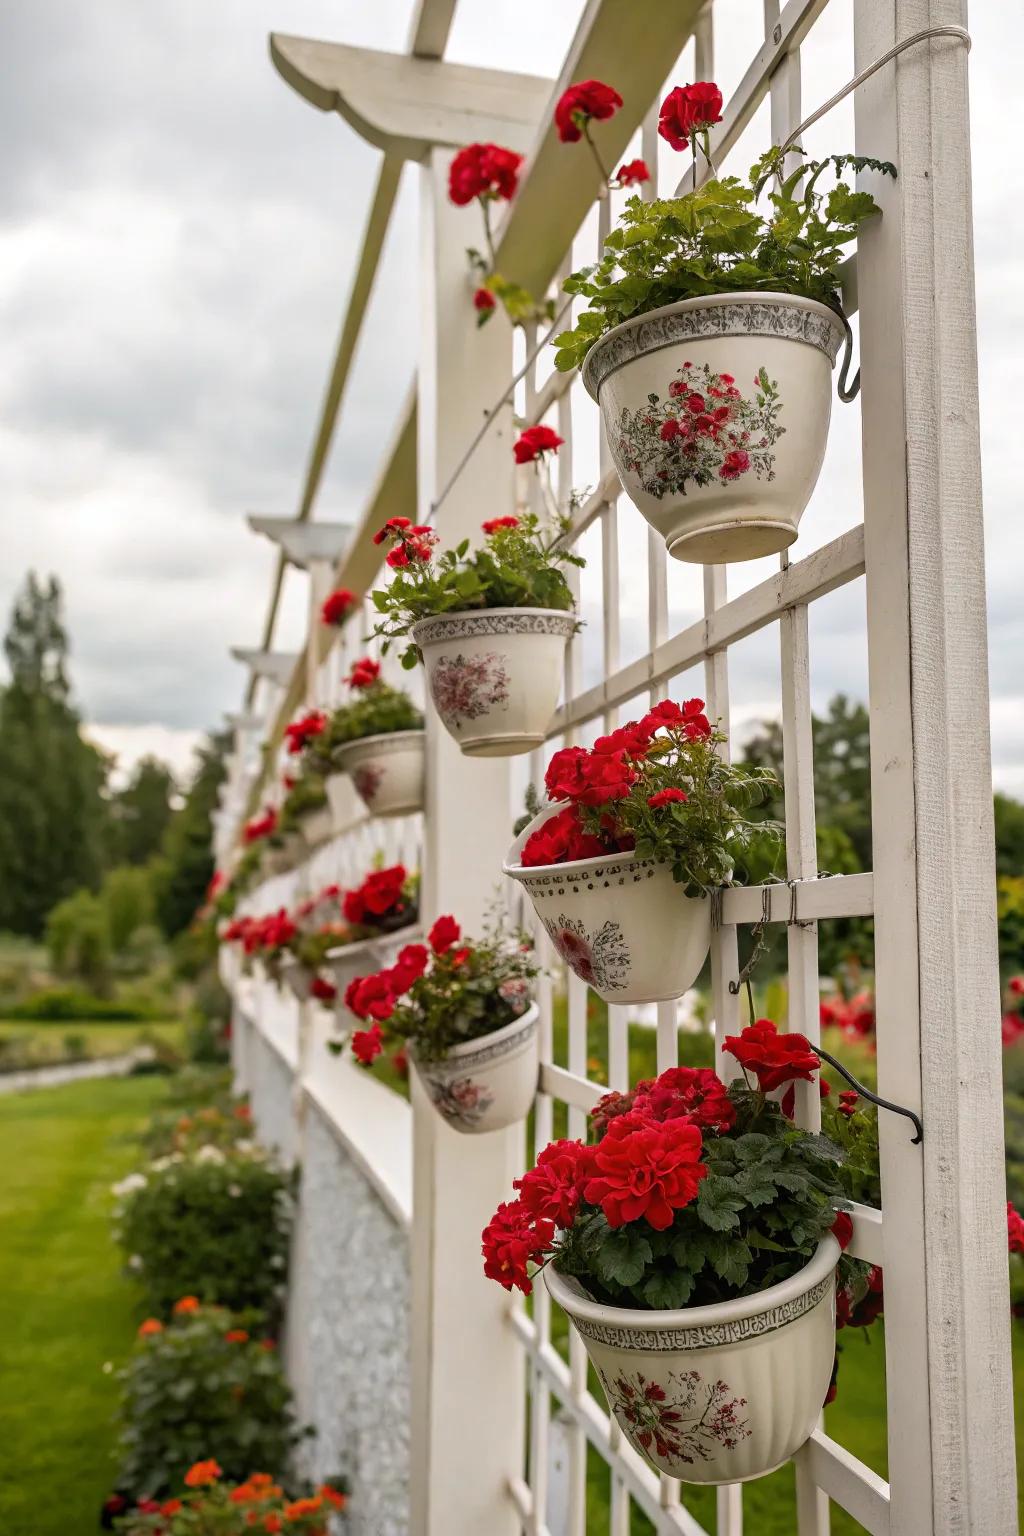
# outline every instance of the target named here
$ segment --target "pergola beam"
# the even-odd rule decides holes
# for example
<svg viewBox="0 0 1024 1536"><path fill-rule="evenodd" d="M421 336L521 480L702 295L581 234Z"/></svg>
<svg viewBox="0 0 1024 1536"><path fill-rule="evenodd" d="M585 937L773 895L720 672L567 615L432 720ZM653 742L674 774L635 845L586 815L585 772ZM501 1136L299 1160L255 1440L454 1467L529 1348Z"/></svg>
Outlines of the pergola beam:
<svg viewBox="0 0 1024 1536"><path fill-rule="evenodd" d="M307 522L291 519L249 514L248 521L253 531L267 537L279 547L285 560L301 569L307 569L312 562L323 561L338 562L351 536L354 525L347 523Z"/></svg>
<svg viewBox="0 0 1024 1536"><path fill-rule="evenodd" d="M237 647L231 647L232 658L249 667L254 679L263 678L281 687L287 686L298 659L298 652L275 652L264 649Z"/></svg>

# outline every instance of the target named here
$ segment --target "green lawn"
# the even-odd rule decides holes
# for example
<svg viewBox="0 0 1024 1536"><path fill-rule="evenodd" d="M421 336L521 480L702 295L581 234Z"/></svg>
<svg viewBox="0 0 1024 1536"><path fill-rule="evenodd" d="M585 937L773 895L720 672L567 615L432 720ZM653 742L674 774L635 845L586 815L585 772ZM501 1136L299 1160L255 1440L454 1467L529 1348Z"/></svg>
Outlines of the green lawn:
<svg viewBox="0 0 1024 1536"><path fill-rule="evenodd" d="M0 1098L0 1232L0 1313L5 1319L0 1397L0 1529L7 1536L87 1536L97 1529L99 1507L111 1488L117 1382L107 1367L125 1359L138 1321L135 1299L120 1272L118 1253L111 1240L109 1186L140 1161L134 1136L166 1091L164 1078L144 1077L119 1080L98 1080Z"/></svg>
<svg viewBox="0 0 1024 1536"><path fill-rule="evenodd" d="M0 1051L6 1041L20 1058L26 1054L34 1065L61 1059L66 1053L66 1040L71 1037L83 1042L86 1053L90 1058L123 1054L141 1043L161 1041L175 1047L182 1046L184 1026L180 1020L129 1022L62 1021L54 1022L3 1020L0 1024Z"/></svg>

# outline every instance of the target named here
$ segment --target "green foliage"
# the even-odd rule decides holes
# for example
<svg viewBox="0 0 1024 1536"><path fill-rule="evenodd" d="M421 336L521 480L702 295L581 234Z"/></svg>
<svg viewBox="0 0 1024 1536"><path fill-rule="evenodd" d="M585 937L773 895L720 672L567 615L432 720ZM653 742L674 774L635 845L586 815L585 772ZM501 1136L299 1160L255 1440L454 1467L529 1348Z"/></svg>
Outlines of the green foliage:
<svg viewBox="0 0 1024 1536"><path fill-rule="evenodd" d="M526 607L571 611L575 603L562 566L583 566L586 561L559 543L569 528L569 518L561 518L551 527L543 527L534 513L519 517L516 526L496 529L472 553L467 539L435 560L415 561L396 571L389 585L372 593L374 605L383 618L373 631L382 638L385 652L394 639L407 635L418 620L446 612L508 607ZM421 659L418 648L411 643L402 654L403 665L410 668Z"/></svg>
<svg viewBox="0 0 1024 1536"><path fill-rule="evenodd" d="M878 210L873 198L840 179L826 194L818 189L819 178L830 166L838 176L867 169L895 176L892 165L855 156L837 156L804 164L769 193L767 213L756 206L766 187L784 168L777 148L772 148L751 169L748 182L733 176L712 180L683 197L645 202L639 195L628 199L621 223L607 237L601 262L573 274L563 283L564 291L590 300L574 329L555 337L557 369L565 371L581 365L592 345L611 328L630 318L674 302L705 295L745 291L789 292L839 308L838 267L863 222Z"/></svg>
<svg viewBox="0 0 1024 1536"><path fill-rule="evenodd" d="M78 717L69 702L66 636L62 625L60 588L54 577L44 586L31 573L15 605L4 645L11 674L10 686L0 692L0 928L34 936L41 934L47 914L54 905L81 887L96 888L102 867L107 813L103 792L107 771L106 758L80 736Z"/></svg>
<svg viewBox="0 0 1024 1536"><path fill-rule="evenodd" d="M308 763L304 765L292 787L288 792L282 806L278 826L280 833L296 830L304 816L320 810L326 805L326 793L321 775L313 770Z"/></svg>
<svg viewBox="0 0 1024 1536"><path fill-rule="evenodd" d="M225 771L224 759L228 746L227 734L210 735L198 752L198 768L181 808L175 813L167 829L162 846L163 873L156 894L158 919L165 934L171 938L187 927L201 904L214 869L211 847L211 818Z"/></svg>
<svg viewBox="0 0 1024 1536"><path fill-rule="evenodd" d="M105 911L108 931L112 948L116 954L125 951L136 932L144 926L153 926L154 904L150 879L147 870L127 864L113 868L105 875L99 893L101 903Z"/></svg>
<svg viewBox="0 0 1024 1536"><path fill-rule="evenodd" d="M999 957L1001 966L1011 971L1024 971L1024 876L998 876L997 881L997 906Z"/></svg>
<svg viewBox="0 0 1024 1536"><path fill-rule="evenodd" d="M643 1219L612 1229L600 1208L584 1205L572 1227L562 1237L554 1263L560 1272L578 1276L592 1295L611 1304L658 1309L704 1305L753 1294L786 1279L804 1267L834 1223L836 1207L844 1204L845 1193L838 1169L839 1148L792 1125L775 1104L736 1081L728 1089L738 1116L730 1134L705 1135L701 1158L709 1171L700 1181L697 1198L676 1212L671 1226L659 1233Z"/></svg>
<svg viewBox="0 0 1024 1536"><path fill-rule="evenodd" d="M1024 804L1003 793L995 793L994 798L994 812L996 843L996 866L998 875L1011 877L1024 875Z"/></svg>
<svg viewBox="0 0 1024 1536"><path fill-rule="evenodd" d="M276 1351L265 1347L259 1337L229 1340L226 1335L234 1331L254 1332L261 1326L259 1316L236 1315L219 1308L206 1308L175 1318L164 1331L138 1340L132 1357L121 1375L122 1395L118 1490L137 1498L163 1496L178 1491L190 1466L214 1453L227 1478L241 1481L254 1467L278 1477L285 1473L290 1455L301 1436L295 1427L290 1395Z"/></svg>
<svg viewBox="0 0 1024 1536"><path fill-rule="evenodd" d="M5 1009L6 1017L17 1020L32 1020L42 1022L84 1021L141 1022L158 1016L156 1010L137 1001L103 998L73 987L52 987L37 991L24 1000Z"/></svg>
<svg viewBox="0 0 1024 1536"><path fill-rule="evenodd" d="M107 910L99 898L83 888L58 904L49 914L46 927L46 939L55 971L60 975L78 979L98 994L109 988L110 976L111 944Z"/></svg>
<svg viewBox="0 0 1024 1536"><path fill-rule="evenodd" d="M171 798L174 791L174 778L166 765L152 757L144 757L136 766L127 784L110 797L110 857L118 862L133 865L144 865L158 852L172 816Z"/></svg>
<svg viewBox="0 0 1024 1536"><path fill-rule="evenodd" d="M350 702L333 711L323 735L314 739L307 751L307 759L319 772L337 771L336 752L338 748L365 737L396 732L422 729L424 724L423 714L406 693L379 680L370 686L356 693Z"/></svg>
<svg viewBox="0 0 1024 1536"><path fill-rule="evenodd" d="M290 1177L256 1147L221 1154L217 1149L200 1150L194 1157L162 1159L146 1170L144 1186L126 1193L117 1221L118 1239L143 1292L148 1309L165 1316L178 1298L189 1293L236 1310L254 1307L273 1317L279 1307L284 1283L291 1216Z"/></svg>

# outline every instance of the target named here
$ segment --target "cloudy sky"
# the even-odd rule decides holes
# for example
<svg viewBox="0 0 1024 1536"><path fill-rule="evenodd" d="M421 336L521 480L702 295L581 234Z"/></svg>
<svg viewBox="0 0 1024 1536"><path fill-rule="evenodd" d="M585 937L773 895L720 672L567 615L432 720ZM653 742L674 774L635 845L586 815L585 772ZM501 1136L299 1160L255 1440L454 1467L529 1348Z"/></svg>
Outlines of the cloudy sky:
<svg viewBox="0 0 1024 1536"><path fill-rule="evenodd" d="M266 52L271 29L401 51L407 36L412 0L91 0L38 0L0 7L5 83L0 100L0 304L5 366L0 377L0 615L6 612L27 569L58 573L66 589L76 695L94 736L128 763L153 750L184 770L197 737L240 701L244 676L227 647L259 641L273 564L271 547L244 530L244 512L294 513L372 184L377 156L337 119L319 115L278 79ZM1024 177L1001 102L1015 100L1024 56L1021 27L1006 27L1004 7L976 1L971 18L979 316L992 656L993 735L997 784L1024 796L1024 623L1018 594L1024 573L1015 466L1007 447L1020 436L1013 405L1024 310L1011 226L1024 197ZM409 172L317 511L319 516L359 516L413 367L416 332L416 188ZM503 67L556 74L583 0L462 0L447 57L470 63L493 62L498 38ZM815 701L864 688L863 597L856 590L826 600L813 620ZM800 540L802 554L858 520L858 410L837 406L825 472ZM848 71L852 0L834 0L805 52L807 109L838 86ZM731 675L738 717L749 721L777 706L778 669L773 636L739 646ZM761 0L717 0L718 79L728 95L753 47ZM843 107L809 144L815 150L852 145L852 115ZM295 645L303 605L300 576L290 578L278 640ZM694 572L673 570L673 616L682 621L695 609ZM642 646L641 575L630 561L638 604L623 626L626 657ZM767 136L762 112L736 156L742 169ZM735 590L766 574L757 565L735 575ZM635 544L629 509L621 537Z"/></svg>

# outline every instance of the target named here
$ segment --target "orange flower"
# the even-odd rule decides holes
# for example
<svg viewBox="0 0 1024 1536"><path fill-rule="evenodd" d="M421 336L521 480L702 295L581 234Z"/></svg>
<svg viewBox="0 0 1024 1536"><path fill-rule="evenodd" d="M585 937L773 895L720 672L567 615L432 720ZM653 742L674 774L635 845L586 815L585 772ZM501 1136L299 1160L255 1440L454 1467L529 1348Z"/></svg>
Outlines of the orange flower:
<svg viewBox="0 0 1024 1536"><path fill-rule="evenodd" d="M281 1519L279 1515L271 1513L266 1516L264 1520L264 1530L274 1536L282 1531L283 1527Z"/></svg>
<svg viewBox="0 0 1024 1536"><path fill-rule="evenodd" d="M185 1315L193 1313L200 1309L201 1303L197 1297L189 1295L178 1300L175 1304L173 1309L174 1315Z"/></svg>
<svg viewBox="0 0 1024 1536"><path fill-rule="evenodd" d="M138 1337L147 1337L159 1335L164 1331L164 1324L155 1318L148 1318L138 1327Z"/></svg>
<svg viewBox="0 0 1024 1536"><path fill-rule="evenodd" d="M194 1464L185 1475L184 1481L187 1487L193 1488L207 1486L217 1481L222 1475L222 1469L215 1459L208 1459Z"/></svg>
<svg viewBox="0 0 1024 1536"><path fill-rule="evenodd" d="M234 1329L224 1333L225 1341L231 1343L244 1343L248 1341L250 1336L248 1332L242 1329Z"/></svg>
<svg viewBox="0 0 1024 1536"><path fill-rule="evenodd" d="M347 1502L346 1495L326 1483L319 1488L318 1492L319 1496L338 1510L342 1510L345 1506Z"/></svg>
<svg viewBox="0 0 1024 1536"><path fill-rule="evenodd" d="M323 1500L319 1495L311 1498L302 1498L286 1506L285 1515L290 1520L300 1519L308 1515L318 1514L323 1508Z"/></svg>
<svg viewBox="0 0 1024 1536"><path fill-rule="evenodd" d="M183 1507L181 1499L173 1498L164 1502L160 1507L160 1513L166 1516L171 1516L179 1512Z"/></svg>

